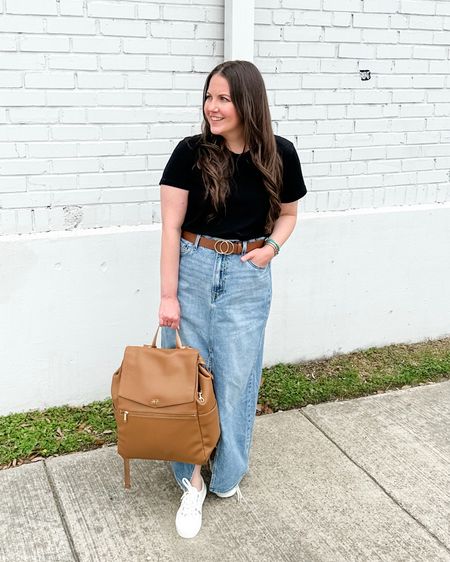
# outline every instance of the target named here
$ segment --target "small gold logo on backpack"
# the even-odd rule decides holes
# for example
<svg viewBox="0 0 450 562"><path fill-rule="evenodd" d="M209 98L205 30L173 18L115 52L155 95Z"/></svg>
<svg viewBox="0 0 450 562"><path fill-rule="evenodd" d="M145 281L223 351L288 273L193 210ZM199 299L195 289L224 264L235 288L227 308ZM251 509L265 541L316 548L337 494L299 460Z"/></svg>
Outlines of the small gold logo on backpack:
<svg viewBox="0 0 450 562"><path fill-rule="evenodd" d="M151 402L152 405L157 405L159 403L159 399L152 399Z"/></svg>

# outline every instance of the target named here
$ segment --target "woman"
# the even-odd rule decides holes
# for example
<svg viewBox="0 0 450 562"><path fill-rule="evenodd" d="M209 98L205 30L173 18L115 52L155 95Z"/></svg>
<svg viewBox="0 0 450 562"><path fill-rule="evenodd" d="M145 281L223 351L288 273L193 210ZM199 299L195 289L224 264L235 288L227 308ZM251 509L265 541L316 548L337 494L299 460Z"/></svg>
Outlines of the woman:
<svg viewBox="0 0 450 562"><path fill-rule="evenodd" d="M271 300L271 261L291 234L296 223L298 199L307 194L297 153L291 142L273 134L267 96L262 76L256 66L246 61L227 61L215 67L207 77L203 94L203 115L202 134L186 138L177 145L166 166L161 179L162 228L160 324L163 328L162 347L174 347L175 328L179 328L182 342L198 349L213 373L220 418L221 436L216 448L211 470L210 491L223 499L240 493L239 483L247 470L262 366L264 333ZM184 492L176 520L177 531L182 537L193 538L201 528L203 503L207 490L198 466L175 462L172 466L176 480Z"/></svg>

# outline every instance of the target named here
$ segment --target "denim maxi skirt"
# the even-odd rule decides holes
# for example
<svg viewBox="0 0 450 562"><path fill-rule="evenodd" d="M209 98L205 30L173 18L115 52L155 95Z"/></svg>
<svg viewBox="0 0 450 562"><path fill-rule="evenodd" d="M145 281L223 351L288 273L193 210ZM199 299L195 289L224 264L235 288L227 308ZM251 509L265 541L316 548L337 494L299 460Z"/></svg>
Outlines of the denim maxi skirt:
<svg viewBox="0 0 450 562"><path fill-rule="evenodd" d="M183 344L197 348L214 376L214 386L219 410L221 433L212 465L210 491L222 493L227 492L237 485L248 470L249 459L263 359L264 334L272 296L271 265L261 268L249 261L241 262L241 254L224 255L185 240L181 237L178 294L181 309L180 334ZM181 482L184 477L191 480L194 464L172 462L171 466L178 483L183 490ZM165 327L162 331L162 347L175 347L175 331Z"/></svg>

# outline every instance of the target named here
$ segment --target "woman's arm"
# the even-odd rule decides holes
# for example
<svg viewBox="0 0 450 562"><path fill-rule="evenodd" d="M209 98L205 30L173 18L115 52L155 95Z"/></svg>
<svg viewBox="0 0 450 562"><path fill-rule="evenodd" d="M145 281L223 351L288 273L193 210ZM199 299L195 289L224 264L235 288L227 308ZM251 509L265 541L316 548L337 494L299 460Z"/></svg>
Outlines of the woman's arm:
<svg viewBox="0 0 450 562"><path fill-rule="evenodd" d="M271 238L281 247L287 240L293 231L295 227L297 219L297 213L298 201L288 203L282 203L280 216L278 218L275 222L273 230L269 238ZM265 245L264 247L255 249L242 256L241 260L244 261L250 260L256 265L260 267L265 267L273 258L275 254L273 247L269 245Z"/></svg>
<svg viewBox="0 0 450 562"><path fill-rule="evenodd" d="M181 228L186 213L188 198L188 191L183 189L165 185L161 185L161 206L162 224L161 247L160 274L161 296L159 312L159 325L179 329L180 315L180 308L177 296L179 265L179 251Z"/></svg>

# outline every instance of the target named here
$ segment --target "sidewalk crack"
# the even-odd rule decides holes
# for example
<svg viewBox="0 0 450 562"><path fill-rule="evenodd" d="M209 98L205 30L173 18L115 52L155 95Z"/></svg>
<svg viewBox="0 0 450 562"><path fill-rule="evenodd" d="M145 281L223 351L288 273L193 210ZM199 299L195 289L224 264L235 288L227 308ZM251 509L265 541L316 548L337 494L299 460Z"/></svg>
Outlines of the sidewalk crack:
<svg viewBox="0 0 450 562"><path fill-rule="evenodd" d="M393 502L439 543L446 551L450 553L449 547L437 536L428 528L415 516L394 497L384 487L372 474L354 459L321 427L306 413L301 409L298 411L313 425L346 457L375 483L377 487L381 489L388 498Z"/></svg>
<svg viewBox="0 0 450 562"><path fill-rule="evenodd" d="M63 528L66 535L73 558L75 562L80 562L80 557L76 549L74 541L69 528L65 511L60 498L57 491L57 487L55 483L54 479L49 469L45 460L44 459L43 463L46 476L50 487L57 510L60 517Z"/></svg>

